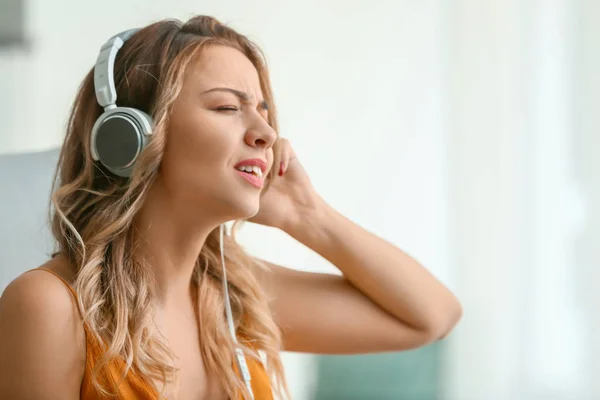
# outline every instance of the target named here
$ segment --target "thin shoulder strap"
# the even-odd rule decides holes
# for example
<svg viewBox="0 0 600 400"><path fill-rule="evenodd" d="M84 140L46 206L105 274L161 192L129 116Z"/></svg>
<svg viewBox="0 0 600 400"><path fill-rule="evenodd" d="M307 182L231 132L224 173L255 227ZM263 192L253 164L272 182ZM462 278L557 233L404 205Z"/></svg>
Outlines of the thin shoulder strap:
<svg viewBox="0 0 600 400"><path fill-rule="evenodd" d="M48 272L52 274L64 283L72 294L74 297L76 301L77 299L77 295L75 291L71 285L63 278L60 275L53 271L44 267L38 267L38 268L31 270L40 270Z"/></svg>

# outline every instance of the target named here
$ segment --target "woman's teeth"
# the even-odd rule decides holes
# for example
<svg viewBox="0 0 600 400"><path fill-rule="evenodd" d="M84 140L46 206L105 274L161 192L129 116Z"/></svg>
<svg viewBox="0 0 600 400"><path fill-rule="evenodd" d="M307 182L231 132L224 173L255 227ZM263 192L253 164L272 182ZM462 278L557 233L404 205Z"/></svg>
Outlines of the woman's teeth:
<svg viewBox="0 0 600 400"><path fill-rule="evenodd" d="M262 177L262 170L257 166L241 166L237 168L237 169L244 172L251 173L260 178Z"/></svg>

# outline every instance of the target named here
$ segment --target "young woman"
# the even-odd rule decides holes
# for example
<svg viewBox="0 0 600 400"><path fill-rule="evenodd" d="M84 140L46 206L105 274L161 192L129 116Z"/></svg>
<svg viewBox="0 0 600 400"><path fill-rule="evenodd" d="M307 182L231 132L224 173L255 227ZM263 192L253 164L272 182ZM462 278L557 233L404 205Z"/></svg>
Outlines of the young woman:
<svg viewBox="0 0 600 400"><path fill-rule="evenodd" d="M278 136L275 108L266 66L257 47L246 38L210 17L200 16L183 23L168 19L112 39L102 50L95 68L86 76L75 99L58 166L52 201L52 231L57 243L56 253L47 263L16 278L0 297L0 399L101 399L117 394L120 399L158 399L203 400L286 397L286 387L279 351L335 354L398 351L422 346L443 338L459 320L462 308L451 292L407 254L349 221L318 196L288 142ZM339 267L342 276L301 272L257 260L244 253L232 234L221 232L224 222L244 220L279 228ZM133 158L127 159L125 149L133 148Z"/></svg>

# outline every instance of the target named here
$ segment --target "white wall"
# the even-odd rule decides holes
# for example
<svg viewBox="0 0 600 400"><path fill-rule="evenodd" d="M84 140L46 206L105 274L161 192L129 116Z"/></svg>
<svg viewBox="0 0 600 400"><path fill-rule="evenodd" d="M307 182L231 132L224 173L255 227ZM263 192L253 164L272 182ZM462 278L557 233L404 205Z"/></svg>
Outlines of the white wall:
<svg viewBox="0 0 600 400"><path fill-rule="evenodd" d="M121 30L167 17L187 18L195 12L214 15L255 39L263 46L270 61L275 93L281 115L281 134L289 138L317 188L329 202L351 218L409 251L445 280L449 280L444 169L445 160L441 100L441 60L443 39L440 27L441 10L437 0L414 2L307 1L291 5L283 2L207 1L124 1L109 0L100 2L31 0L29 10L33 48L30 54L1 55L0 88L7 87L0 109L3 134L0 138L0 153L41 150L59 145L70 106L77 86L94 61L99 47L108 37ZM242 236L243 243L257 255L298 268L323 271L332 269L322 259L278 232L248 225ZM314 369L311 356L285 354L287 369L295 399L309 398Z"/></svg>
<svg viewBox="0 0 600 400"><path fill-rule="evenodd" d="M493 400L520 399L518 385L521 331L520 324L523 320L523 282L525 232L520 230L525 212L526 153L524 149L526 134L528 59L530 25L524 12L527 3L520 0L481 2L459 0L447 9L447 77L448 90L446 99L449 136L449 201L452 231L450 241L464 312L464 318L451 342L446 366L447 380L443 398L450 400L467 400L486 399Z"/></svg>
<svg viewBox="0 0 600 400"><path fill-rule="evenodd" d="M569 239L570 248L567 256L573 257L569 285L572 295L574 307L578 312L579 321L584 335L577 335L578 347L582 350L580 370L584 373L578 394L580 400L600 395L600 381L597 376L600 369L600 342L597 335L600 330L600 318L598 318L598 305L600 301L600 239L600 160L598 156L600 147L600 114L597 109L600 102L600 15L600 3L593 0L576 0L573 5L574 22L570 25L574 46L574 58L569 71L575 83L571 93L573 101L572 108L573 136L568 149L572 162L569 169L569 176L575 184L578 213L572 219L572 234Z"/></svg>
<svg viewBox="0 0 600 400"><path fill-rule="evenodd" d="M445 400L557 399L593 399L600 395L598 379L600 353L597 339L598 323L597 305L600 226L598 222L599 177L598 150L600 142L597 108L598 100L598 46L600 42L600 4L595 1L544 0L483 2L456 0L448 8L447 23L449 41L447 77L449 167L452 265L464 307L465 317L452 337L445 365Z"/></svg>

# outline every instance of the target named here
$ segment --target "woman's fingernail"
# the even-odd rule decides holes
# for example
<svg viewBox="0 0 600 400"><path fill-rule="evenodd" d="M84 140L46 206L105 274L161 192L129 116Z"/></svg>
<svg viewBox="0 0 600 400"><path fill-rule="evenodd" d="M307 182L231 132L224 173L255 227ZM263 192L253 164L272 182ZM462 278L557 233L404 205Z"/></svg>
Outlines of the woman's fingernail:
<svg viewBox="0 0 600 400"><path fill-rule="evenodd" d="M283 162L280 162L279 176L282 176L283 174L283 166L284 166Z"/></svg>

